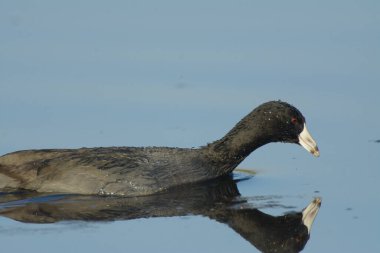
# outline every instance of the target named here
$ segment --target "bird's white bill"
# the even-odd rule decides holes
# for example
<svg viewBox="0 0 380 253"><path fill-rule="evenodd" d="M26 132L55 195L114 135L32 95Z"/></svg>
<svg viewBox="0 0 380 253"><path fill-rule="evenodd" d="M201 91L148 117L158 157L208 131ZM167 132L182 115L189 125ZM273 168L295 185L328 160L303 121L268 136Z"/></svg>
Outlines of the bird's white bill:
<svg viewBox="0 0 380 253"><path fill-rule="evenodd" d="M299 144L316 157L319 157L320 153L316 143L312 137L307 129L306 124L304 124L304 127L302 132L300 133L299 138Z"/></svg>
<svg viewBox="0 0 380 253"><path fill-rule="evenodd" d="M303 224L307 227L308 231L309 235L310 234L311 228L313 223L320 208L321 204L321 200L320 198L316 198L303 210L302 214L302 218Z"/></svg>

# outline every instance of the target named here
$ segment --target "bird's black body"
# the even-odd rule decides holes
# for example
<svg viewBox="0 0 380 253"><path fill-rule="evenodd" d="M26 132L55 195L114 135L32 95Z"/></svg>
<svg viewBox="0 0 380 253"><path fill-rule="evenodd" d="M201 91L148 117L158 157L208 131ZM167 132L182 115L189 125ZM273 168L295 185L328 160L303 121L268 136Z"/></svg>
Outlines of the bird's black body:
<svg viewBox="0 0 380 253"><path fill-rule="evenodd" d="M128 196L146 195L158 192L178 185L208 180L231 173L244 158L257 148L270 142L283 142L298 143L298 136L302 132L305 120L301 113L294 107L284 102L276 101L266 103L258 107L244 118L223 138L207 145L196 149L157 147L138 148L134 147L85 148L77 149L54 149L18 151L0 157L0 191L29 190L43 192L56 192L90 194L112 194Z"/></svg>

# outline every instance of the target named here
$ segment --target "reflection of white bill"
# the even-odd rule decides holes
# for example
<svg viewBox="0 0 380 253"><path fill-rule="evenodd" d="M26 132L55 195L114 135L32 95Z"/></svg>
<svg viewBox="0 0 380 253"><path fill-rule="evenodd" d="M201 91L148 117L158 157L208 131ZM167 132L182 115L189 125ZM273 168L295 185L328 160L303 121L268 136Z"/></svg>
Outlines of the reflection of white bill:
<svg viewBox="0 0 380 253"><path fill-rule="evenodd" d="M311 227L318 212L321 205L321 198L316 198L303 210L302 215L302 220L304 224L307 228L308 230L308 232L310 235Z"/></svg>

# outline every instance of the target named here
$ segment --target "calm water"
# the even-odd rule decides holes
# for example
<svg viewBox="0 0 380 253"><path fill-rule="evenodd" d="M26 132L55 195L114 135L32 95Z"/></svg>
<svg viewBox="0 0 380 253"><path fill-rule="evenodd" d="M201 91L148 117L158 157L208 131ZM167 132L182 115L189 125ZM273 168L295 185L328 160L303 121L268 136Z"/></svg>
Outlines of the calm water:
<svg viewBox="0 0 380 253"><path fill-rule="evenodd" d="M256 248L222 216L226 206L257 208L270 216L280 216L292 211L299 212L316 197L322 197L322 205L303 252L379 252L380 219L379 214L380 146L379 87L380 3L376 1L336 1L259 3L255 1L193 1L189 2L169 1L117 1L113 2L67 1L58 4L47 1L3 1L0 5L0 154L22 149L109 146L168 146L195 147L220 138L241 118L262 102L275 99L287 101L298 107L307 118L308 128L320 146L321 158L314 158L299 146L287 144L269 144L255 152L238 167L257 172L254 176L235 172L235 179L246 179L235 183L230 180L220 189L233 189L227 199L216 194L210 199L206 192L225 192L212 185L166 195L161 199L103 200L70 196L52 196L0 195L0 242L3 252L102 252L111 250L115 252L258 252ZM95 221L94 211L104 210L102 221ZM3 214L10 208L21 210L13 216ZM39 224L30 217L41 217L40 222L61 222Z"/></svg>

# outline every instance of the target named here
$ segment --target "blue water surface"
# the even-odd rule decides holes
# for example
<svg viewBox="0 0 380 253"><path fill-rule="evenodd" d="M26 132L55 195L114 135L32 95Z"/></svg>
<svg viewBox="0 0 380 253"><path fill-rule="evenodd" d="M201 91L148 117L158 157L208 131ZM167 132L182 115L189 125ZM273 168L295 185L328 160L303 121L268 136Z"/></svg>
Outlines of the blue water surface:
<svg viewBox="0 0 380 253"><path fill-rule="evenodd" d="M361 1L183 1L4 1L0 2L0 155L22 149L53 148L72 148L102 146L163 146L196 147L221 137L239 120L262 102L280 99L295 105L305 115L309 130L320 146L321 158L314 158L299 146L287 144L269 144L255 151L239 167L257 172L255 176L238 184L240 193L264 212L279 216L285 212L302 210L315 196L322 197L322 205L304 252L379 252L380 166L380 103L380 1ZM158 218L108 222L69 221L52 224L30 224L0 217L0 245L3 252L163 252L255 252L255 248L227 226L204 217L191 215L184 217ZM277 204L267 205L268 198Z"/></svg>

